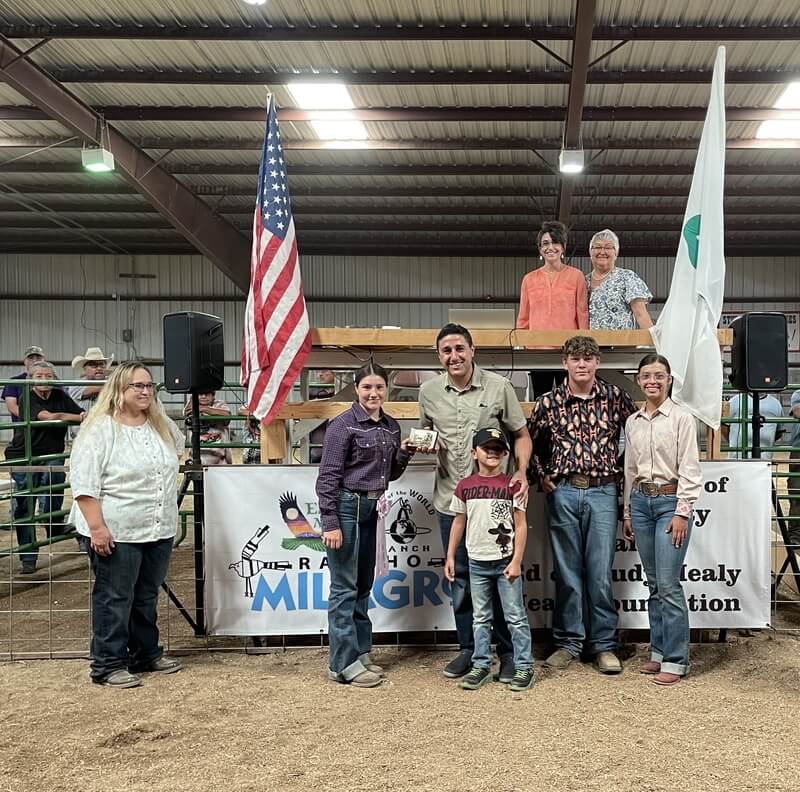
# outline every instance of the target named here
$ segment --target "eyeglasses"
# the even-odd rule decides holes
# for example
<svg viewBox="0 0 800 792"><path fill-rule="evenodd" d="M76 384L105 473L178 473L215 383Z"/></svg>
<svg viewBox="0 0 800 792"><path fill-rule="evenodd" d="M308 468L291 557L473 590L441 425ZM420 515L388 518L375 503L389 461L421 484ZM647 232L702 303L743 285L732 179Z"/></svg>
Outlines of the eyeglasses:
<svg viewBox="0 0 800 792"><path fill-rule="evenodd" d="M616 248L612 245L591 245L591 251L598 252L614 252Z"/></svg>
<svg viewBox="0 0 800 792"><path fill-rule="evenodd" d="M140 393L142 393L146 391L150 392L154 392L156 387L155 383L151 382L147 383L137 382L133 382L128 385L128 387L133 389Z"/></svg>
<svg viewBox="0 0 800 792"><path fill-rule="evenodd" d="M662 382L666 381L669 377L669 375L661 373L657 373L653 374L648 374L638 375L639 382L650 382L648 381Z"/></svg>

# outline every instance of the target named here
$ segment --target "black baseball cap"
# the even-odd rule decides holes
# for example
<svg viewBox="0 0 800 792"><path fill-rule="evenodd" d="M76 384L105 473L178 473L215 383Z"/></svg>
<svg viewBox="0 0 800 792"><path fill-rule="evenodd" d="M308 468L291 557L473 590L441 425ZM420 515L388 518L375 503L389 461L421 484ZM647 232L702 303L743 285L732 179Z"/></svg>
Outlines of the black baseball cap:
<svg viewBox="0 0 800 792"><path fill-rule="evenodd" d="M491 443L496 443L501 445L506 451L510 450L507 438L502 430L495 428L482 428L475 433L472 444L473 449Z"/></svg>

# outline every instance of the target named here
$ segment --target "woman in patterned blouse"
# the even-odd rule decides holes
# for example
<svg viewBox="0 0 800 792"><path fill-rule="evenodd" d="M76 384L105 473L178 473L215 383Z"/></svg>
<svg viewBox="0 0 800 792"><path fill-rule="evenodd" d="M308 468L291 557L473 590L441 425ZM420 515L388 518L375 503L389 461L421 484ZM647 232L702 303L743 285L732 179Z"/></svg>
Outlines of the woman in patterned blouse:
<svg viewBox="0 0 800 792"><path fill-rule="evenodd" d="M71 458L70 477L74 503L70 517L90 556L94 579L92 598L91 681L117 688L130 688L143 684L139 672L174 673L182 668L178 661L163 654L157 626L158 596L167 572L177 525L177 478L184 437L166 415L158 399L150 370L136 361L120 364L110 375L75 442Z"/></svg>
<svg viewBox="0 0 800 792"><path fill-rule="evenodd" d="M605 329L622 330L651 327L653 323L648 313L647 304L652 298L652 294L644 282L635 272L614 266L620 249L617 235L609 229L604 229L593 236L590 243L591 273L586 276L586 285L589 296L589 328L594 329Z"/></svg>

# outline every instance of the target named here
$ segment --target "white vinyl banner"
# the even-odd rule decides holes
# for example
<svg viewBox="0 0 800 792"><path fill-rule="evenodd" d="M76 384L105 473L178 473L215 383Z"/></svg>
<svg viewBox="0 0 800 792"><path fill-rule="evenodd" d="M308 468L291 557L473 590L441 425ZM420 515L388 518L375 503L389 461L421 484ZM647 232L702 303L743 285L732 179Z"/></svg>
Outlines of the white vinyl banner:
<svg viewBox="0 0 800 792"><path fill-rule="evenodd" d="M311 634L327 632L328 570L315 491L316 466L215 466L205 470L206 525L205 530L206 616L211 635L256 635ZM703 462L704 492L695 507L694 524L682 576L692 628L760 628L768 625L770 610L770 543L771 491L769 463L760 461ZM431 468L414 466L387 493L390 506L385 522L389 572L374 582L370 614L376 632L452 630L453 623L448 584L443 575L444 554L432 499L433 472ZM523 568L526 601L531 627L548 627L555 602L543 496L532 492L528 512L529 535ZM620 628L647 629L647 587L637 547L621 538L621 526L612 575Z"/></svg>

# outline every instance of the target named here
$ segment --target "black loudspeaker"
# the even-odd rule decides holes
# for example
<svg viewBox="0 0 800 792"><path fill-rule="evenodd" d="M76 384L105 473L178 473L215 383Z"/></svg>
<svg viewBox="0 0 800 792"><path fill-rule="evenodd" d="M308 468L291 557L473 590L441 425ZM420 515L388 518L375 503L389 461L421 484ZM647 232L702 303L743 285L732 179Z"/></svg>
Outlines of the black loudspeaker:
<svg viewBox="0 0 800 792"><path fill-rule="evenodd" d="M194 391L202 393L218 390L224 383L224 350L222 321L218 317L207 314L187 311L163 315L164 356L164 373L165 389L172 393L184 393Z"/></svg>
<svg viewBox="0 0 800 792"><path fill-rule="evenodd" d="M733 342L731 354L732 369L730 379L731 384L741 391L758 392L779 392L788 386L788 352L787 321L785 315L772 312L749 312L738 317L730 324L733 331Z"/></svg>

